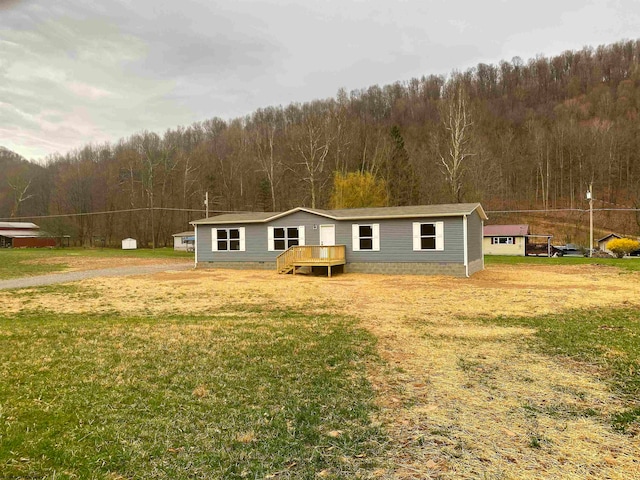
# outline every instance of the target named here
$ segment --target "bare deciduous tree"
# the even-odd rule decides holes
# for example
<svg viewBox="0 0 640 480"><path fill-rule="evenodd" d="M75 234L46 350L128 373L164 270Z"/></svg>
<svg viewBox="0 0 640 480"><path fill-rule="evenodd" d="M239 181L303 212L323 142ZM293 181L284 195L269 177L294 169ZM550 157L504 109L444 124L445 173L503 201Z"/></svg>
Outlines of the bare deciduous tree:
<svg viewBox="0 0 640 480"><path fill-rule="evenodd" d="M13 193L13 204L10 215L11 218L17 217L21 204L34 196L31 194L27 194L32 182L31 179L27 180L21 176L17 176L11 179L7 179L7 182Z"/></svg>
<svg viewBox="0 0 640 480"><path fill-rule="evenodd" d="M466 161L469 157L474 155L470 150L470 129L473 124L468 108L468 97L461 83L451 87L449 95L443 104L441 112L442 118L446 132L446 142L447 154L440 154L441 164L453 201L458 202L462 200L463 175L466 167Z"/></svg>
<svg viewBox="0 0 640 480"><path fill-rule="evenodd" d="M311 198L311 208L316 208L318 195L320 188L324 187L329 178L325 169L326 161L332 140L327 130L326 119L317 112L306 112L302 122L299 126L294 145L294 151L299 155L297 164L302 167L302 176L301 180L308 184Z"/></svg>

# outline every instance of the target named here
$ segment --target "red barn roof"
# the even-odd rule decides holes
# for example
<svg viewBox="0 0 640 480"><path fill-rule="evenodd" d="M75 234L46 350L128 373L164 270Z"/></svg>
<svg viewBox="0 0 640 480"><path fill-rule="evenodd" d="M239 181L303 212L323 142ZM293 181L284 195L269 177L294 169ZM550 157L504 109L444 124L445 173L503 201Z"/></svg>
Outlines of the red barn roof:
<svg viewBox="0 0 640 480"><path fill-rule="evenodd" d="M0 222L0 230L36 230L40 227L33 223L27 222Z"/></svg>

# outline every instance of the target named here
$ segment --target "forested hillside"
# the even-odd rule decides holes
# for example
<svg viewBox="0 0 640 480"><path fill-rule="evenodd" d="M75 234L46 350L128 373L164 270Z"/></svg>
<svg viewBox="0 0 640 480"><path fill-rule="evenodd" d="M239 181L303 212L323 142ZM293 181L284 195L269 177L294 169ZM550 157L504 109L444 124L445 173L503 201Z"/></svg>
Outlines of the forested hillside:
<svg viewBox="0 0 640 480"><path fill-rule="evenodd" d="M585 190L593 182L597 208L640 208L640 41L626 41L611 45L566 52L552 58L539 57L525 62L518 58L495 65L481 64L465 72L454 72L448 77L432 76L349 92L339 91L335 98L261 109L246 117L227 121L215 118L162 133L140 132L115 144L93 145L48 159L42 167L16 159L0 158L4 181L0 182L0 216L56 215L121 210L133 211L105 215L62 217L37 222L54 232L71 234L79 243L90 244L99 237L113 243L132 235L144 245L169 243L171 234L188 228L188 220L203 217L203 213L167 209L203 209L204 192L209 192L210 210L282 210L297 206L329 208L335 175L357 172L374 176L374 185L387 191L373 202L397 205L481 201L486 210L586 208ZM559 233L558 225L565 224L564 236L579 235L582 213L539 216L494 214L493 222L528 221L546 232ZM640 230L640 217L634 213L599 212L598 228L633 234Z"/></svg>

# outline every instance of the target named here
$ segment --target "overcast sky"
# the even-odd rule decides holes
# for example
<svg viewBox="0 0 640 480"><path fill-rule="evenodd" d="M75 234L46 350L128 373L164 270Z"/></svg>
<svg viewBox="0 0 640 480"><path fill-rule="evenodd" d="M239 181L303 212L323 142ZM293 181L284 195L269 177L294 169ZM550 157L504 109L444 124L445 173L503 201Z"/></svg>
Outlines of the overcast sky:
<svg viewBox="0 0 640 480"><path fill-rule="evenodd" d="M89 143L113 142L144 129L159 132L216 116L226 120L248 114L260 107L331 97L342 87L348 91L431 74L448 74L454 69L463 70L481 63L495 63L518 56L525 61L539 53L548 56L589 45L594 46L639 37L640 3L636 0L540 0L528 2L517 0L197 0L0 0L0 145L34 160L56 152L63 153Z"/></svg>

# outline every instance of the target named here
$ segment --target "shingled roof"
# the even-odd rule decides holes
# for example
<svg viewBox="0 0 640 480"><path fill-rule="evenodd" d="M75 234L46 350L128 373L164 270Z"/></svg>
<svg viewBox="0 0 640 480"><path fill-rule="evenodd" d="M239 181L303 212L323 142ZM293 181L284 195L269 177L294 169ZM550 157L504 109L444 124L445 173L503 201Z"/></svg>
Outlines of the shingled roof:
<svg viewBox="0 0 640 480"><path fill-rule="evenodd" d="M229 213L190 222L194 225L219 224L264 223L301 211L310 213L336 220L392 219L399 218L443 217L468 215L477 210L482 219L486 221L487 217L479 202L462 204L427 205L417 206L389 207L363 208L328 210L312 209L300 207L283 212L247 212Z"/></svg>
<svg viewBox="0 0 640 480"><path fill-rule="evenodd" d="M525 236L529 234L529 225L485 225L484 228L483 235L486 237L503 236Z"/></svg>

